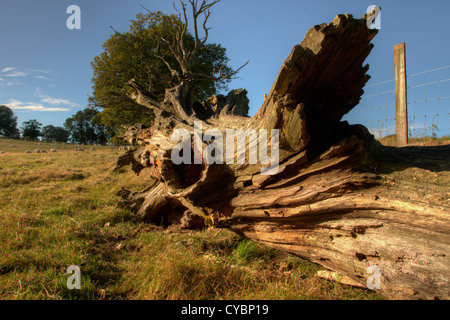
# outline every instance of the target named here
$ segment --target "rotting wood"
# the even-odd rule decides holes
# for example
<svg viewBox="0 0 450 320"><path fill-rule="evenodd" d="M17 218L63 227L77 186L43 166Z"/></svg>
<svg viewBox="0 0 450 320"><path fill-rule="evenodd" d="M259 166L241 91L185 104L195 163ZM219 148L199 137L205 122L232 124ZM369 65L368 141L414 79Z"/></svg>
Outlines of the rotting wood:
<svg viewBox="0 0 450 320"><path fill-rule="evenodd" d="M368 78L368 66L363 64L373 46L370 42L378 31L367 28L367 14L359 20L346 14L337 16L331 23L315 26L309 30L301 44L296 46L285 61L271 90L257 114L251 118L241 114L246 106L226 107L227 112L215 112L211 101L203 105L206 109L200 120L195 113L180 113L182 102L168 89L163 107L157 112L154 125L149 128L139 125L130 128L124 138L137 147L119 158L117 168L128 165L138 174L144 172L155 178L155 183L142 192L119 191L125 205L149 222L181 225L185 227L199 226L197 216L202 216L208 225L232 230L259 243L300 256L350 278L364 286L368 277L367 266L376 265L381 269L381 292L391 299L448 299L450 270L449 165L450 147L444 147L424 154L413 149L398 150L381 146L364 126L351 126L340 119L358 104ZM276 174L269 176L261 174L261 164L250 165L247 158L246 164L173 164L170 151L179 143L170 138L176 129L185 129L192 133L194 121L201 121L203 131L210 129L280 129L279 169ZM409 179L391 179L399 171L407 171L413 167L444 174L442 180L429 191L426 182L412 186ZM132 99L154 109L150 98L131 81ZM429 192L440 200L426 197ZM202 142L203 149L208 143Z"/></svg>

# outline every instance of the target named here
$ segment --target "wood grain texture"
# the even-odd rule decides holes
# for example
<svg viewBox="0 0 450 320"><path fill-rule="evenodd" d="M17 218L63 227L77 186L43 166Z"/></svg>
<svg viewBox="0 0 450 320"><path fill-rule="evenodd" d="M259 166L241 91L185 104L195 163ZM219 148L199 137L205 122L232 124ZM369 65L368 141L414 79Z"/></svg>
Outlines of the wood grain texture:
<svg viewBox="0 0 450 320"><path fill-rule="evenodd" d="M283 64L271 90L257 114L251 118L242 113L248 108L244 90L238 90L228 97L228 107L214 99L205 102L202 114L184 112L183 101L175 90L168 90L163 106L156 111L155 124L149 128L139 125L129 128L123 139L136 146L118 159L117 168L128 165L138 174L150 175L156 182L141 192L119 191L123 203L148 222L190 228L199 227L198 218L211 227L228 228L257 242L300 256L341 274L364 286L368 277L367 266L376 265L382 270L381 292L392 299L417 298L422 299L449 298L450 253L449 180L449 147L428 152L412 149L394 149L381 146L363 125L350 126L340 119L358 104L368 78L368 66L363 64L373 46L370 42L378 31L366 28L367 14L358 20L346 14L337 16L331 23L315 26L309 30L301 44L296 46ZM191 150L195 148L193 123L201 122L202 130L218 129L225 134L227 129L280 129L279 169L276 174L269 176L261 174L261 164L249 164L247 152L245 164L208 164L204 158L202 164L173 164L171 151L180 142L170 139L176 129L188 130L191 137ZM436 184L416 184L409 175L414 168L427 177L436 173L444 174ZM131 97L141 104L154 108L154 104L138 86L131 83L133 90ZM259 148L258 144L247 140L247 148ZM201 141L201 149L206 148L209 142ZM185 91L181 96L190 96ZM399 172L405 172L403 179Z"/></svg>

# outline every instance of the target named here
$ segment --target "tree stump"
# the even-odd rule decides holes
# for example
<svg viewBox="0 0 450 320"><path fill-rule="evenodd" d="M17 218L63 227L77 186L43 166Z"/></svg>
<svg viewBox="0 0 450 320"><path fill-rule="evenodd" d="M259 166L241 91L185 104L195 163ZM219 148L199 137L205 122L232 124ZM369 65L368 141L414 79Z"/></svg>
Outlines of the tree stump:
<svg viewBox="0 0 450 320"><path fill-rule="evenodd" d="M201 112L185 112L182 100L177 98L176 90L168 90L164 101L155 103L138 85L130 81L132 99L155 110L156 118L153 127L137 125L130 128L123 138L135 146L118 159L117 169L130 164L135 173L153 176L154 183L141 192L119 191L123 203L146 221L184 227L198 227L203 223L212 227L227 228L255 241L300 256L348 277L365 286L368 278L367 268L376 264L381 272L381 293L392 299L449 299L450 234L449 201L449 147L433 148L424 153L416 148L395 149L385 147L378 143L365 127L341 122L342 117L359 103L365 85L370 78L367 74L369 67L363 64L373 47L370 42L378 32L367 28L367 14L359 20L345 14L339 15L330 23L314 26L307 33L300 45L295 46L283 65L271 90L257 114L251 118L245 115L248 110L248 100L231 96L212 99L197 107ZM200 145L203 151L213 142L200 136L210 129L220 130L226 135L227 130L235 130L238 135L250 130L279 130L279 165L273 175L264 174L264 163L250 164L250 153L262 147L257 137L250 135L246 141L245 163L210 163L200 154L201 163L194 163ZM413 169L428 179L416 184L413 174L403 177L398 172L411 173ZM175 164L172 157L173 149L191 162ZM184 151L180 151L180 132L188 135ZM438 173L442 175L429 191L431 176ZM273 138L266 142L271 146Z"/></svg>

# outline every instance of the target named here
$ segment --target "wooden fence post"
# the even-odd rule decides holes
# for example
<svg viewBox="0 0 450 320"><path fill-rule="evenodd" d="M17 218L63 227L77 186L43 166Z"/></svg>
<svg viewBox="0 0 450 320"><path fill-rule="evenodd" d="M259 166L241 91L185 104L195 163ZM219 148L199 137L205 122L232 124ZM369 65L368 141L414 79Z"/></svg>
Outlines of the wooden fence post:
<svg viewBox="0 0 450 320"><path fill-rule="evenodd" d="M407 101L407 88L406 65L406 56L405 43L402 43L394 46L394 63L395 67L396 99L396 128L397 146L399 147L404 146L408 144L408 124Z"/></svg>

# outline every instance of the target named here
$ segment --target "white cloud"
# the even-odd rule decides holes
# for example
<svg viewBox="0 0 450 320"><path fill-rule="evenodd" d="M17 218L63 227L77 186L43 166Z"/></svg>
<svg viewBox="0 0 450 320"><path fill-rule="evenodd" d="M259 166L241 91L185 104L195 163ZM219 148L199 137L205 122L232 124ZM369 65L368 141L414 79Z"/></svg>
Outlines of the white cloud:
<svg viewBox="0 0 450 320"><path fill-rule="evenodd" d="M35 78L42 79L48 79L45 75L49 75L53 73L49 70L42 69L38 69L26 68L27 72L20 71L15 67L6 67L1 70L1 72L3 77L25 77L31 74L35 74Z"/></svg>
<svg viewBox="0 0 450 320"><path fill-rule="evenodd" d="M71 101L67 99L64 99L51 97L47 95L42 94L39 87L37 87L35 91L35 96L41 98L41 102L49 104L58 106L60 105L64 105L74 107L81 107L80 105Z"/></svg>
<svg viewBox="0 0 450 320"><path fill-rule="evenodd" d="M46 103L53 105L68 105L74 107L79 107L80 105L69 100L65 99L54 98L49 96L43 96L40 98L42 98L41 102Z"/></svg>
<svg viewBox="0 0 450 320"><path fill-rule="evenodd" d="M6 77L26 77L27 75L27 73L18 71L10 73L3 75Z"/></svg>
<svg viewBox="0 0 450 320"><path fill-rule="evenodd" d="M15 67L4 67L6 68L2 69L2 72L9 72L16 69Z"/></svg>
<svg viewBox="0 0 450 320"><path fill-rule="evenodd" d="M422 123L408 123L408 129L415 130L421 130L425 129L425 125Z"/></svg>
<svg viewBox="0 0 450 320"><path fill-rule="evenodd" d="M6 86L10 87L8 86L19 85L23 85L23 83L15 79L11 81L8 81L6 84Z"/></svg>
<svg viewBox="0 0 450 320"><path fill-rule="evenodd" d="M62 108L51 108L45 107L39 104L37 104L33 102L25 103L18 100L12 99L10 99L6 105L8 107L11 109L15 110L32 111L47 112L56 111L70 111L70 109Z"/></svg>
<svg viewBox="0 0 450 320"><path fill-rule="evenodd" d="M14 78L12 79L10 79L0 78L0 87L4 87L7 86L9 87L15 85L23 85L23 83ZM4 74L3 76L5 76Z"/></svg>
<svg viewBox="0 0 450 320"><path fill-rule="evenodd" d="M51 71L42 69L26 69L32 72L39 73L49 74L52 73Z"/></svg>

